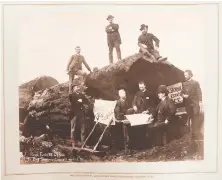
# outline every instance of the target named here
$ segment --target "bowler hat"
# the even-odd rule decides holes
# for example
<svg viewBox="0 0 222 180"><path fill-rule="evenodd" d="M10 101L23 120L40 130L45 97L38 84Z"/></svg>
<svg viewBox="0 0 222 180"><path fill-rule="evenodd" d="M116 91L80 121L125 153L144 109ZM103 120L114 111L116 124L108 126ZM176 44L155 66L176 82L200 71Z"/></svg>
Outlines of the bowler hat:
<svg viewBox="0 0 222 180"><path fill-rule="evenodd" d="M107 20L108 20L112 18L114 18L114 16L110 15L108 15Z"/></svg>
<svg viewBox="0 0 222 180"><path fill-rule="evenodd" d="M166 85L159 85L158 90L157 88L157 93L166 93L166 95L169 93Z"/></svg>
<svg viewBox="0 0 222 180"><path fill-rule="evenodd" d="M140 28L140 31L144 29L146 27L147 29L148 25L142 24Z"/></svg>

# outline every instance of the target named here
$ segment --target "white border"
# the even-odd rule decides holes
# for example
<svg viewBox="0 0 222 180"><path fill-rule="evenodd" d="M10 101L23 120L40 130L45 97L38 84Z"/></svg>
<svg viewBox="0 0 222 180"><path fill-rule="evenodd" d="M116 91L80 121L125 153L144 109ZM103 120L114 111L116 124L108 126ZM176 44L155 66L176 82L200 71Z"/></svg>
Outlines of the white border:
<svg viewBox="0 0 222 180"><path fill-rule="evenodd" d="M56 173L58 172L77 173L79 172L92 174L95 173L165 173L173 173L178 172L182 173L189 172L197 173L208 172L214 173L220 168L216 166L216 150L217 130L217 124L212 121L205 121L205 138L206 136L205 145L205 152L206 156L204 161L186 162L144 163L96 163L96 170L95 167L95 163L86 163L82 164L78 163L67 164L27 165L20 165L18 151L19 144L18 137L18 122L16 117L18 117L18 87L16 81L18 69L18 64L16 52L16 35L9 34L9 30L8 32L4 32L5 38L4 37L5 44L4 48L10 50L10 52L4 52L4 68L5 72L4 77L5 107L5 124L3 122L3 127L5 126L5 137L6 159L6 174L10 175L15 174L32 173L39 174L52 172ZM213 34L206 34L205 44L206 44L205 59L206 67L211 67L206 70L206 75L211 75L206 77L206 102L204 106L207 110L205 119L215 119L217 114L216 109L214 109L217 98L217 86L218 80L217 75L218 71L218 54L217 50L218 44L215 43L218 38L217 35L217 28ZM207 23L216 23L213 21L218 19L212 20ZM210 148L207 144L211 144ZM214 28L214 24L210 24L212 25Z"/></svg>

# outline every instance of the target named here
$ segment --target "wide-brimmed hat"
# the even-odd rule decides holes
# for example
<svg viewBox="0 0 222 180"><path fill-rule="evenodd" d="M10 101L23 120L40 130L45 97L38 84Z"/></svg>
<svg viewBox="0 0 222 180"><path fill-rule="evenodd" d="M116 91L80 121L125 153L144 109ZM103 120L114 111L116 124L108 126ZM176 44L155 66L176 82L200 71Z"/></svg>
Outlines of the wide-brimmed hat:
<svg viewBox="0 0 222 180"><path fill-rule="evenodd" d="M108 20L112 18L114 18L114 16L110 15L108 15L107 20Z"/></svg>
<svg viewBox="0 0 222 180"><path fill-rule="evenodd" d="M157 94L160 93L166 93L166 96L169 92L166 85L159 85L157 90Z"/></svg>
<svg viewBox="0 0 222 180"><path fill-rule="evenodd" d="M142 24L140 28L140 31L144 29L146 27L147 29L148 25Z"/></svg>

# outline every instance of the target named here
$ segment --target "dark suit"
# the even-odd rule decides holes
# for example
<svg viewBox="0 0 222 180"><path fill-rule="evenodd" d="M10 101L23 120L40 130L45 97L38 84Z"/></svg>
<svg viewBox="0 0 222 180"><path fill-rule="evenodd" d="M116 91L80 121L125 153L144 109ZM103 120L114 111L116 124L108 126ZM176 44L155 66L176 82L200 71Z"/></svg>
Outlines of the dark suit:
<svg viewBox="0 0 222 180"><path fill-rule="evenodd" d="M140 89L135 95L132 104L132 106L136 106L137 108L137 112L134 111L133 108L132 108L128 110L128 114L139 113L141 113L148 110L150 114L154 115L155 114L156 104L157 106L156 94L153 94L147 90L144 92L143 93ZM146 136L147 127L145 126L139 126L131 128L130 133L129 133L131 137L130 136L131 145L137 148L144 147L144 141L138 141L138 139L144 138L145 134ZM152 137L152 133L148 133L151 134ZM148 132L150 132L149 130Z"/></svg>
<svg viewBox="0 0 222 180"><path fill-rule="evenodd" d="M167 141L169 141L172 139L173 133L171 132L171 128L173 124L175 119L176 107L172 99L171 99L167 96L165 99L160 101L156 109L155 120L153 126L156 133L154 133L156 137L156 145L163 145L163 137L164 133L166 133ZM168 120L169 121L167 125L164 120Z"/></svg>
<svg viewBox="0 0 222 180"><path fill-rule="evenodd" d="M122 43L121 40L120 34L119 31L119 26L120 25L112 23L114 24L110 24L106 27L105 31L106 29L107 37L107 41L109 49L109 59L110 63L113 63L113 49L115 46L117 54L119 60L120 58L121 60L121 55L120 44Z"/></svg>
<svg viewBox="0 0 222 180"><path fill-rule="evenodd" d="M79 76L83 77L83 82L84 82L86 77L86 73L82 71L82 64L84 64L87 69L91 72L91 70L89 66L84 57L85 56L74 54L76 55L72 55L69 61L67 66L67 70L69 75L69 93L70 95L72 91L73 81L76 75Z"/></svg>
<svg viewBox="0 0 222 180"><path fill-rule="evenodd" d="M140 52L146 55L147 51L151 54L157 59L159 59L161 57L158 51L154 49L153 41L155 42L155 46L159 47L160 40L157 37L151 33L147 33L145 34L141 34L138 39L138 44L143 44L147 46L147 48L144 48L140 47Z"/></svg>
<svg viewBox="0 0 222 180"><path fill-rule="evenodd" d="M113 143L113 144L116 148L121 149L123 148L123 123L121 122L117 122L114 124L116 125L111 127L111 132ZM114 109L114 115L116 119L117 120L121 120L119 121L126 119L125 116L127 113L128 108L129 108L128 104L126 100L122 101L124 100L118 99L116 105Z"/></svg>
<svg viewBox="0 0 222 180"><path fill-rule="evenodd" d="M125 100L126 101L120 100L118 100L115 107L114 112L115 118L118 120L124 120L125 118L126 113L127 115L127 111L129 107L127 101Z"/></svg>
<svg viewBox="0 0 222 180"><path fill-rule="evenodd" d="M157 104L156 100L155 95L154 95L150 92L148 90L144 91L146 92L138 91L136 94L132 103L132 106L136 106L138 110L136 113L142 113L144 111L149 110L149 112L153 114L154 111L155 113L155 109Z"/></svg>
<svg viewBox="0 0 222 180"><path fill-rule="evenodd" d="M170 122L172 122L174 120L176 111L176 107L173 100L171 99L167 96L165 99L160 101L157 107L156 112L156 121L157 119L156 123L158 124L162 124L166 119Z"/></svg>
<svg viewBox="0 0 222 180"><path fill-rule="evenodd" d="M83 94L79 94L74 93L69 95L69 99L71 103L71 139L74 143L77 139L78 135L77 133L78 127L80 127L81 137L81 141L83 141L86 139L87 127L88 123L86 121L88 120L86 119L85 106L85 105L90 103L88 101ZM81 99L82 101L82 102L80 101Z"/></svg>
<svg viewBox="0 0 222 180"><path fill-rule="evenodd" d="M192 126L192 139L195 139L197 135L197 130L200 122L199 115L200 110L199 103L200 102L202 101L202 92L200 88L200 86L198 82L194 80L190 80L190 81L183 82L183 88L181 93L183 94L187 94L188 96L188 98L184 98L185 107L189 117L191 118Z"/></svg>

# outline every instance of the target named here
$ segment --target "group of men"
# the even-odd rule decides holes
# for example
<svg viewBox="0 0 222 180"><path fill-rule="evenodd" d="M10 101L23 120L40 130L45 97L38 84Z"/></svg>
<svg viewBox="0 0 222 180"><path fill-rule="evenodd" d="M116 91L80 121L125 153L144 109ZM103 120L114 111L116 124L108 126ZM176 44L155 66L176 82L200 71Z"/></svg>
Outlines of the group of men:
<svg viewBox="0 0 222 180"><path fill-rule="evenodd" d="M168 59L165 57L160 56L159 52L158 50L160 41L154 34L150 33L148 33L148 26L144 24L142 24L140 28L141 34L138 39L138 45L140 49L139 52L148 57L152 58L157 61L164 61ZM106 26L105 30L107 34L107 42L109 49L109 63L112 64L113 62L113 50L115 47L117 54L118 60L121 60L121 51L120 46L122 43L119 31L119 25L114 23L113 18L114 20L114 16L110 15L107 18L108 22L109 20L109 24L110 25ZM72 83L75 76L80 76L83 78L83 82L85 81L86 73L82 71L82 64L84 64L90 73L91 72L92 72L84 57L80 54L81 50L79 46L78 45L75 49L76 53L72 55L68 63L67 68L67 72L69 75L69 91L71 94L72 87ZM155 47L153 43L153 42L155 42Z"/></svg>
<svg viewBox="0 0 222 180"><path fill-rule="evenodd" d="M156 141L153 141L155 146L163 145L163 142L161 138L162 138L164 133L167 132L167 126L168 124L173 122L176 111L176 107L173 101L173 100L168 97L168 93L167 86L165 85L160 85L157 90L157 91L156 95L147 90L145 83L142 81L138 83L139 87L140 90L136 93L131 106L127 103L126 93L124 89L120 89L119 91L119 95L120 99L117 102L114 110L115 118L118 120L122 120L126 119L125 115L142 113L143 114L149 114L153 117L154 121L147 127L151 129L147 131L153 132L151 133L156 135L154 136L156 137L151 137L156 139ZM132 131L132 129L128 129L130 133L129 132L130 139L133 139L133 137L136 132ZM160 101L158 102L157 95ZM155 129L155 132L152 130Z"/></svg>
<svg viewBox="0 0 222 180"><path fill-rule="evenodd" d="M173 100L168 97L168 91L166 85L160 85L157 89L157 94L159 101L155 98L157 96L147 90L145 83L142 81L138 84L140 90L136 94L133 100L132 105L132 109L127 102L126 93L124 89L119 89L119 99L116 104L114 112L116 120L124 120L126 115L137 113L143 113L152 115L154 120L151 125L147 126L150 128L150 132L155 132L155 137L151 137L156 139L155 145L163 145L163 137L164 133L173 133L168 131L168 125L175 123L176 106ZM201 122L199 114L203 111L202 100L202 92L200 86L198 82L192 79L193 75L191 70L185 70L184 74L186 82L183 82L181 94L183 98L185 107L189 117L191 120L191 139L194 144L196 140L200 140L200 134L199 130ZM151 131L151 127L155 131Z"/></svg>
<svg viewBox="0 0 222 180"><path fill-rule="evenodd" d="M152 138L156 140L153 141L155 146L160 146L164 144L163 139L164 132L165 133L170 135L168 137L176 136L169 132L169 127L176 122L175 113L176 115L176 106L173 100L168 97L168 91L166 85L160 85L157 90L154 94L147 89L145 82L141 81L138 84L140 90L136 93L131 105L129 104L127 99L126 92L123 88L119 90L119 98L116 103L114 110L114 114L116 119L120 121L126 119L125 115L142 113L145 114L149 114L153 117L154 121L148 126L148 131L152 132ZM202 93L198 82L192 79L193 75L191 70L185 70L184 75L186 80L183 84L183 88L181 92L188 115L191 120L191 138L193 143L200 138L199 131L200 123L200 119L199 115L202 110ZM79 93L79 87L74 85L74 93L69 96L72 105L73 113L71 123L71 137L74 147L76 144L76 140L77 124L79 124L81 135L81 139L82 143L86 138L87 134L87 125L89 122L85 113L85 109L84 105L89 104L87 99ZM94 116L92 110L91 113L90 117ZM134 134L130 135L134 137ZM122 137L116 137L117 139ZM168 141L171 139L167 139Z"/></svg>
<svg viewBox="0 0 222 180"><path fill-rule="evenodd" d="M152 124L156 129L157 137L161 138L167 127L175 119L176 107L173 101L168 96L168 91L166 85L160 85L157 90L157 94L160 101L158 102L155 95L148 91L144 82L140 81L139 84L140 91L137 92L132 103L131 108L127 101L125 89L118 90L120 98L117 102L114 113L117 120L123 120L127 114L142 113L151 114L155 119ZM84 113L84 101L86 101L83 96L80 97L78 90L78 86L73 86L74 77L77 75L83 78L81 83L85 84L86 73L82 69L82 64L85 65L89 72L92 72L84 57L80 54L81 50L79 46L75 47L76 54L72 55L67 66L67 72L69 75L69 96L72 104L73 112L71 123L71 136L74 147L76 144L76 125L78 121L81 126L80 128L81 136L81 141L84 141L86 137L86 127L87 122ZM184 74L186 80L183 84L183 90L181 94L184 100L185 106L192 123L192 140L198 139L197 128L199 121L199 114L202 108L202 95L200 87L197 81L192 80L193 73L188 69ZM139 52L146 56L151 57L158 61L163 61L167 59L160 56L158 50L160 41L156 36L148 32L148 25L142 24L140 28L141 34L138 39L138 45L140 48ZM118 59L121 60L121 51L120 49L121 39L119 31L119 25L114 23L113 22L114 17L110 14L107 18L110 24L106 27L107 39L109 50L109 62L113 64L113 49L116 48ZM162 144L160 139L158 144ZM156 43L154 47L153 41Z"/></svg>
<svg viewBox="0 0 222 180"><path fill-rule="evenodd" d="M150 33L148 33L148 26L144 24L142 24L140 28L140 31L143 33L139 36L138 40L138 44L141 53L149 57L152 57L156 59L154 60L163 61L168 59L166 58L161 57L158 51L160 41L154 34ZM113 22L114 16L110 15L107 18L108 22L109 20L109 24L106 28L107 35L107 39L109 50L109 61L111 65L113 62L113 50L115 47L117 54L118 60L121 60L121 51L120 46L122 43L119 31L119 25ZM155 42L155 46L153 45L153 41Z"/></svg>

